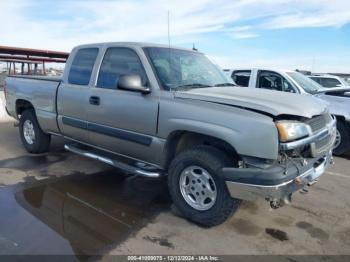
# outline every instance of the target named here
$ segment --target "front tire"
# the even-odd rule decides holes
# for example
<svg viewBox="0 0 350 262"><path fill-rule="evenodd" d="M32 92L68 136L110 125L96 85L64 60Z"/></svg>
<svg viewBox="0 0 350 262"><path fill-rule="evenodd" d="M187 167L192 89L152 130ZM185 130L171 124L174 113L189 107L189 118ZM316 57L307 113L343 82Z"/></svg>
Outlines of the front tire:
<svg viewBox="0 0 350 262"><path fill-rule="evenodd" d="M343 154L350 149L350 130L348 126L343 122L342 121L338 121L337 124L337 136L334 149L333 150L333 154L338 156Z"/></svg>
<svg viewBox="0 0 350 262"><path fill-rule="evenodd" d="M34 110L25 110L20 117L19 126L20 137L25 148L29 153L38 154L48 152L50 146L51 136L43 132L38 123Z"/></svg>
<svg viewBox="0 0 350 262"><path fill-rule="evenodd" d="M175 206L179 209L184 216L191 221L202 226L209 227L215 226L224 222L236 212L242 200L231 198L223 177L222 170L223 167L232 166L232 164L226 155L217 149L207 146L199 146L194 148L186 150L178 154L172 162L169 168L168 184L169 190Z"/></svg>

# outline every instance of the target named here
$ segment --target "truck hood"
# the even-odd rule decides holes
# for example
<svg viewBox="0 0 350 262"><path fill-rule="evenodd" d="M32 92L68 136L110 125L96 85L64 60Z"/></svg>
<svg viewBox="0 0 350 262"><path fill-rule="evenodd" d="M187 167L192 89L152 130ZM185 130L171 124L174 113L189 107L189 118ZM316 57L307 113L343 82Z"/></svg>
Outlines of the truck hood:
<svg viewBox="0 0 350 262"><path fill-rule="evenodd" d="M310 118L316 115L319 115L327 111L327 103L317 98L311 96L280 92L262 89L257 89L241 87L234 87L228 86L226 87L220 87L200 88L192 89L188 91L177 91L174 96L177 98L199 100L204 101L250 109L256 111L275 116L282 115L292 115Z"/></svg>

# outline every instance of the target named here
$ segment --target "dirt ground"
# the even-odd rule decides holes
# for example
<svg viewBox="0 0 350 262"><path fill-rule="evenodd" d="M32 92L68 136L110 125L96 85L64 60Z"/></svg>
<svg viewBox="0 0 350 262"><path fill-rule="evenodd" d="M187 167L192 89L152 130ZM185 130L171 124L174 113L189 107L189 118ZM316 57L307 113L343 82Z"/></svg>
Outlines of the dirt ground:
<svg viewBox="0 0 350 262"><path fill-rule="evenodd" d="M292 204L273 211L266 202L262 201L256 203L244 202L238 212L228 221L220 226L209 229L201 228L183 219L172 205L167 192L164 180L153 180L126 175L101 163L63 151L64 140L54 137L50 154L35 156L28 155L24 150L19 139L18 129L13 122L0 122L0 254L83 254L87 255L130 254L282 254L294 255L299 254L323 255L350 254L350 157L336 158L334 165L307 194L298 193L294 195Z"/></svg>

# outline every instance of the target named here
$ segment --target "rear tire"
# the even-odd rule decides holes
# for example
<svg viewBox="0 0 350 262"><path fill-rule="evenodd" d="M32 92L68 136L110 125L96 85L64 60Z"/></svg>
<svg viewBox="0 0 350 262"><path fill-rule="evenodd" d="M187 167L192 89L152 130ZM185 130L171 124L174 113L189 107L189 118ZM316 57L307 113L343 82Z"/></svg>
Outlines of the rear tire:
<svg viewBox="0 0 350 262"><path fill-rule="evenodd" d="M333 154L339 156L339 155L343 155L345 153L350 149L350 130L348 126L343 122L342 121L338 121L337 124L337 137L336 146L333 150Z"/></svg>
<svg viewBox="0 0 350 262"><path fill-rule="evenodd" d="M171 196L174 204L187 219L202 226L209 227L215 226L224 222L236 212L240 206L241 200L232 198L229 193L222 173L222 168L232 166L232 163L224 153L217 149L209 146L199 146L184 151L178 154L173 160L169 168L168 185Z"/></svg>
<svg viewBox="0 0 350 262"><path fill-rule="evenodd" d="M20 117L19 126L20 137L25 148L29 153L38 154L48 152L50 146L51 136L43 132L38 123L34 109L25 110Z"/></svg>

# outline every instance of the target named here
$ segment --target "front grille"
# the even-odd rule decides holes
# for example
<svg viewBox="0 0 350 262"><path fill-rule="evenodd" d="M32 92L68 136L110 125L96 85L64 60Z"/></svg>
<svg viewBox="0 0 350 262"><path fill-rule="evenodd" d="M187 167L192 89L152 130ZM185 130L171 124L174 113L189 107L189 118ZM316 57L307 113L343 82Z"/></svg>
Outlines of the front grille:
<svg viewBox="0 0 350 262"><path fill-rule="evenodd" d="M329 142L330 144L330 138L332 137L328 136L327 137L319 141L315 142L315 147L317 151L323 151L321 150L328 146Z"/></svg>
<svg viewBox="0 0 350 262"><path fill-rule="evenodd" d="M320 115L315 117L314 117L306 122L309 126L310 125L312 132L314 133L324 128L329 121L327 121L328 115Z"/></svg>
<svg viewBox="0 0 350 262"><path fill-rule="evenodd" d="M316 116L306 122L311 128L313 134L314 134L321 130L326 128L327 124L331 122L332 118L330 114L326 114L322 115ZM331 139L331 135L329 135L324 138L323 139L312 144L311 145L311 152L313 156L316 156L323 153L324 151L328 150L331 146L330 144L332 143Z"/></svg>

